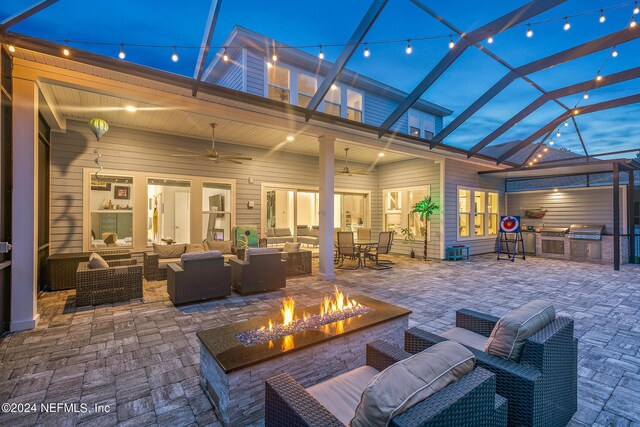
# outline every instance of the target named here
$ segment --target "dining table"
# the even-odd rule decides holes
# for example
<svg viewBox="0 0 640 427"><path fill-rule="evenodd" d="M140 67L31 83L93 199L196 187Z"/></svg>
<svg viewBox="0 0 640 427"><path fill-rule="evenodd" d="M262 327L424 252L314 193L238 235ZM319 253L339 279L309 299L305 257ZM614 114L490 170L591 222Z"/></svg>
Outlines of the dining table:
<svg viewBox="0 0 640 427"><path fill-rule="evenodd" d="M378 242L377 240L367 239L354 239L354 246L357 247L358 251L361 255L363 255L361 263L359 260L358 267L366 268L366 252L377 246Z"/></svg>

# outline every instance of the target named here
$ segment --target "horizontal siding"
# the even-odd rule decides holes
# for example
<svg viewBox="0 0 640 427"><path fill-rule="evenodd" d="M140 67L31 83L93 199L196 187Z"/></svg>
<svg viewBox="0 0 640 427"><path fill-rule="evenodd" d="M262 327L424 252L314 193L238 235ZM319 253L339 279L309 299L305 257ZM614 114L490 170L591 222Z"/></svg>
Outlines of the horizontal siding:
<svg viewBox="0 0 640 427"><path fill-rule="evenodd" d="M318 157L271 151L251 147L218 143L216 148L221 151L240 152L254 159L242 166L229 163L216 164L204 159L188 159L172 157L176 148L206 149L206 141L129 129L112 126L100 143L102 156L101 163L107 169L216 178L236 179L236 224L260 226L261 200L261 182L304 187L318 187ZM51 253L81 251L83 240L83 203L82 168L95 168L93 151L96 145L95 137L84 123L69 121L66 133L52 132L51 165ZM335 177L335 187L375 193L377 186L376 175L367 176ZM249 200L256 204L252 210L247 207ZM341 166L342 160L336 158L336 166ZM249 177L254 178L254 184L249 184ZM199 240L192 235L192 240Z"/></svg>
<svg viewBox="0 0 640 427"><path fill-rule="evenodd" d="M247 61L246 70L247 75L246 76L247 86L246 91L249 93L260 96L265 96L265 72L264 70L265 66L264 59L253 54L248 49L246 56Z"/></svg>
<svg viewBox="0 0 640 427"><path fill-rule="evenodd" d="M377 126L381 125L395 109L399 105L398 102L393 101L380 95L367 92L364 97L364 120L366 124ZM391 130L407 134L408 132L408 113L404 113L400 118L391 128Z"/></svg>
<svg viewBox="0 0 640 427"><path fill-rule="evenodd" d="M215 83L217 85L240 91L243 91L243 76L244 66L242 56L242 49L236 49L233 55L229 57L230 61L226 63L222 62L223 66L225 68L220 77Z"/></svg>
<svg viewBox="0 0 640 427"><path fill-rule="evenodd" d="M440 193L440 165L431 160L421 159L413 159L380 165L377 167L378 183L378 190L376 194L378 209L372 219L374 231L382 230L383 224L383 190L411 187L429 186L433 201L440 205L441 201ZM441 213L436 213L431 220L431 239L428 244L428 251L429 257L440 258L440 229ZM402 236L395 236L395 243L392 252L410 254L410 247L404 244ZM423 241L416 241L415 248L416 256L421 256Z"/></svg>
<svg viewBox="0 0 640 427"><path fill-rule="evenodd" d="M510 215L522 215L522 223L529 225L556 227L568 227L572 224L604 224L606 228L605 233L613 235L613 188L591 188L589 189L561 189L557 192L550 191L517 193L507 193L507 208ZM546 214L542 219L525 218L523 211L531 208L548 210ZM625 216L624 207L624 192L621 192L621 228Z"/></svg>
<svg viewBox="0 0 640 427"><path fill-rule="evenodd" d="M457 244L464 244L470 246L470 254L478 254L489 253L495 251L497 238L480 239L457 241L457 227L458 201L457 188L460 186L492 190L497 190L499 193L500 216L504 214L504 180L479 176L477 171L487 169L470 163L446 158L445 165L445 245L449 246Z"/></svg>

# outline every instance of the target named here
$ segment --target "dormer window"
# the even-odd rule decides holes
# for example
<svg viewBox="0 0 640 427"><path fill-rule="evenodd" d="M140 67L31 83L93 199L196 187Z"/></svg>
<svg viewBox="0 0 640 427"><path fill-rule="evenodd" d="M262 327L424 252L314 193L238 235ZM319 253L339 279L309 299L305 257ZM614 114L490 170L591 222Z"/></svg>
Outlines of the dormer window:
<svg viewBox="0 0 640 427"><path fill-rule="evenodd" d="M268 79L268 98L286 103L290 103L290 73L289 69L278 65L269 64L267 69Z"/></svg>
<svg viewBox="0 0 640 427"><path fill-rule="evenodd" d="M432 139L435 132L435 116L428 113L414 110L409 111L408 129L409 135L428 139Z"/></svg>

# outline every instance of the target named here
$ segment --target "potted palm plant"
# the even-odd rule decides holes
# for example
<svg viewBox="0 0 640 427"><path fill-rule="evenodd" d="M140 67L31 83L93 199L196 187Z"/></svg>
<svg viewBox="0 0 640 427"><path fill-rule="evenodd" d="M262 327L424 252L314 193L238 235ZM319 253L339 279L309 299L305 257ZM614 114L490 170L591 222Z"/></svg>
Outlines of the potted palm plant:
<svg viewBox="0 0 640 427"><path fill-rule="evenodd" d="M425 230L424 236L425 235L423 256L423 260L426 261L428 260L428 235L427 231L428 227L428 221L430 221L431 215L438 211L440 208L436 203L432 201L431 196L426 196L424 199L416 203L413 207L411 213L419 215L421 221L424 222Z"/></svg>
<svg viewBox="0 0 640 427"><path fill-rule="evenodd" d="M411 250L410 255L411 258L415 258L414 243L415 235L412 228L408 226L406 227L401 229L400 232L404 239L404 244L410 247Z"/></svg>

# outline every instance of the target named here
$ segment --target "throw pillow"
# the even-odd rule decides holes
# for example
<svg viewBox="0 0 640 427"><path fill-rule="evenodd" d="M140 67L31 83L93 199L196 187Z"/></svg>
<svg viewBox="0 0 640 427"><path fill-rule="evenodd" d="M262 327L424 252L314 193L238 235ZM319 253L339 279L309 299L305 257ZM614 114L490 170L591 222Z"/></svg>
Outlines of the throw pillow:
<svg viewBox="0 0 640 427"><path fill-rule="evenodd" d="M174 258L179 258L185 252L186 246L185 244L162 245L154 243L153 246L154 253L157 253L161 259Z"/></svg>
<svg viewBox="0 0 640 427"><path fill-rule="evenodd" d="M228 240L229 241L207 241L208 249L214 251L214 250L218 250L222 252L224 254L231 254L232 252L232 241Z"/></svg>
<svg viewBox="0 0 640 427"><path fill-rule="evenodd" d="M292 242L286 242L283 249L283 252L289 253L294 252L299 252L301 247L301 242L294 243Z"/></svg>
<svg viewBox="0 0 640 427"><path fill-rule="evenodd" d="M245 262L250 262L250 259L251 255L256 255L270 253L278 253L280 252L278 248L249 248L245 250Z"/></svg>
<svg viewBox="0 0 640 427"><path fill-rule="evenodd" d="M198 243L194 244L187 244L186 247L185 253L194 253L203 252L208 249L203 243Z"/></svg>
<svg viewBox="0 0 640 427"><path fill-rule="evenodd" d="M94 252L90 255L88 264L89 268L93 269L97 269L108 268L109 266L107 262L98 254Z"/></svg>
<svg viewBox="0 0 640 427"><path fill-rule="evenodd" d="M353 427L386 426L392 418L432 395L436 393L473 370L475 363L475 356L470 351L460 344L450 341L446 341L437 344L423 351L396 363L379 373L365 389L349 426Z"/></svg>
<svg viewBox="0 0 640 427"><path fill-rule="evenodd" d="M519 362L521 356L527 339L540 330L548 325L555 320L555 308L549 303L542 300L534 300L517 309L510 312L501 318L496 324L492 331L485 347L484 351L489 353L512 361Z"/></svg>

